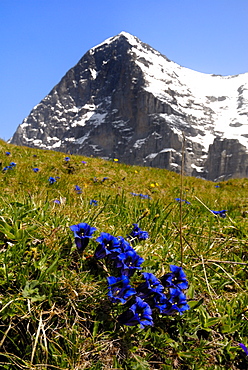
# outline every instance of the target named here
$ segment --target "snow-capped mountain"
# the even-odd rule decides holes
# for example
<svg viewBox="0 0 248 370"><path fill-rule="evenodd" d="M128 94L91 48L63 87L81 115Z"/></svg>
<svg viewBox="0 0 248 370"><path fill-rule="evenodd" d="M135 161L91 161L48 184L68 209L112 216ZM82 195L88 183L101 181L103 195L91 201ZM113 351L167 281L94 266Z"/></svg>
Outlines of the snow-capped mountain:
<svg viewBox="0 0 248 370"><path fill-rule="evenodd" d="M148 45L126 32L121 32L89 50L75 66L69 70L63 78L39 104L35 106L28 117L19 126L10 142L20 145L109 158L117 158L124 163L159 167L179 172L181 167L182 153L184 153L184 174L198 176L212 180L219 180L234 177L248 177L248 73L234 76L224 76L203 74L178 65Z"/></svg>

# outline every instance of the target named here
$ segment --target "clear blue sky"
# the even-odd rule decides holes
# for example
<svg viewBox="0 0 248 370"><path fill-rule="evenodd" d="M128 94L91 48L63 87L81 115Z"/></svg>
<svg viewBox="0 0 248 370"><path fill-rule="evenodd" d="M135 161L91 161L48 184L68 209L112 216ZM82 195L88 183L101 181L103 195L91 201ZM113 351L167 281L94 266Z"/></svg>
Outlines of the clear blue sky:
<svg viewBox="0 0 248 370"><path fill-rule="evenodd" d="M41 101L60 80L69 69L74 66L87 51L107 38L124 31L131 33L150 45L178 64L201 72L230 75L248 72L248 0L87 0L0 0L0 69L1 73L0 92L0 138L7 140L12 136L17 127L30 112L33 107Z"/></svg>

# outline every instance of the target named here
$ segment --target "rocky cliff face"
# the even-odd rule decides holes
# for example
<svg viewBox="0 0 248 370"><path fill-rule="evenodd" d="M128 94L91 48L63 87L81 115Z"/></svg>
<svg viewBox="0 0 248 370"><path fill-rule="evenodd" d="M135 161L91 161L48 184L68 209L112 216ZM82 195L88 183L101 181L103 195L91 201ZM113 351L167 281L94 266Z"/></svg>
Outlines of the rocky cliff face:
<svg viewBox="0 0 248 370"><path fill-rule="evenodd" d="M248 177L248 73L241 75L224 77L199 73L180 66L128 33L123 32L118 35L89 50L38 105L34 107L30 114L18 128L10 142L15 144L74 153L78 154L98 156L105 158L117 158L124 163L158 167L180 172L182 149L185 155L185 166L184 171L186 175L199 176L210 180L225 179L232 177Z"/></svg>

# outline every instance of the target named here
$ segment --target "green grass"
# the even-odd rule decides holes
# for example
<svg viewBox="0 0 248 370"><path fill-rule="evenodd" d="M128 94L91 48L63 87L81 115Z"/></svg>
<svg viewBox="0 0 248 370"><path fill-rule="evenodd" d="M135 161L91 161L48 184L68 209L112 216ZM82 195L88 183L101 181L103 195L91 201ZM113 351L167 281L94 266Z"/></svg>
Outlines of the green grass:
<svg viewBox="0 0 248 370"><path fill-rule="evenodd" d="M247 241L248 199L248 179L233 179L219 184L190 177L184 177L182 190L180 176L166 170L133 166L99 159L70 155L70 161L66 162L64 153L38 150L10 145L0 141L1 169L15 161L16 167L0 173L0 368L5 369L68 369L79 370L122 369L126 370L165 369L248 369L248 357L237 343L248 345L248 318L247 269L248 245ZM182 315L166 316L154 315L154 326L145 328L121 326L116 318L124 309L123 305L112 304L107 297L106 266L92 257L97 245L95 239L102 232L125 237L131 231L133 223L138 223L142 229L149 232L150 238L135 245L135 249L144 260L143 271L151 272L159 277L168 272L170 264L182 266L190 283L186 294L191 308ZM78 253L70 226L81 222L85 222L98 228L82 256ZM209 210L228 210L226 218L215 217ZM190 204L176 202L182 191L182 198L188 200ZM49 176L60 177L51 186L48 181ZM150 199L143 199L130 193L149 195ZM82 194L77 194L74 189L75 185L82 187ZM97 200L98 206L90 205L90 199ZM41 169L36 174L31 169L35 167ZM132 280L139 279L138 272ZM57 198L62 204L53 203Z"/></svg>

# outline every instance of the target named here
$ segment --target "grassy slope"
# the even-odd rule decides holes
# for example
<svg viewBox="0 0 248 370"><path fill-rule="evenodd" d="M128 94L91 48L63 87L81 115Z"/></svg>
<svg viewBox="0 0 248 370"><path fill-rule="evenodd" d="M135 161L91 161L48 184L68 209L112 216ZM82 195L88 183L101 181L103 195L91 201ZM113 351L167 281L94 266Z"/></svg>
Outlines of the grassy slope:
<svg viewBox="0 0 248 370"><path fill-rule="evenodd" d="M3 369L193 369L245 369L248 364L247 357L237 343L247 344L248 329L247 258L248 179L231 180L220 183L218 188L215 183L185 176L181 195L180 177L175 173L160 169L131 166L99 159L73 156L66 162L64 153L37 150L9 145L2 141L0 145L2 168L13 161L17 167L0 173L0 315L0 363ZM91 257L97 244L94 240L102 232L108 232L115 236L126 236L135 221L141 228L149 232L151 238L136 245L137 252L145 259L142 270L154 273L158 277L169 271L169 264L182 265L190 283L187 293L188 300L192 308L181 316L156 316L154 326L145 328L120 326L115 317L123 310L122 306L110 304L107 298L106 270ZM86 222L98 229L82 256L77 252L69 225ZM228 209L227 217L223 219L213 215L208 209L217 210ZM181 203L182 214L180 218L180 204L174 199L181 196L192 204ZM49 176L59 177L52 186L48 181ZM150 199L133 196L131 193L150 195ZM74 189L75 185L82 187L82 194L77 194ZM98 201L98 206L90 205L91 198ZM35 167L41 169L36 174L31 169ZM11 152L10 156L6 156L5 151ZM56 198L61 204L53 203Z"/></svg>

